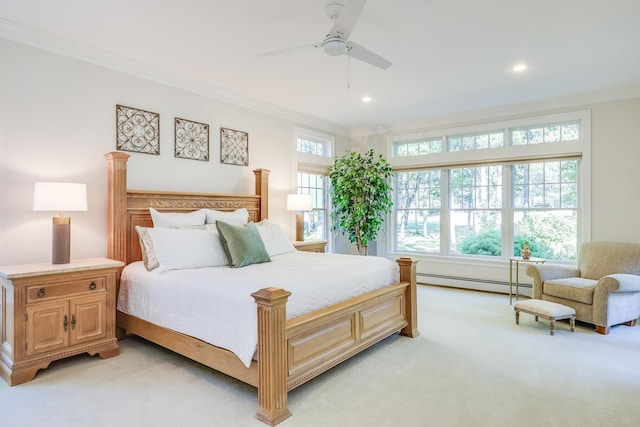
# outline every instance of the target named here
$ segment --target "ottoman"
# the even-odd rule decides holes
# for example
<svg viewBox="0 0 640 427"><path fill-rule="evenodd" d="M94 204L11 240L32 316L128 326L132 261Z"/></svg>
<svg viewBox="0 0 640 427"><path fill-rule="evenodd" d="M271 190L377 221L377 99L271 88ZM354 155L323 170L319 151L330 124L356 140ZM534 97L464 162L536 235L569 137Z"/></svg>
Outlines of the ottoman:
<svg viewBox="0 0 640 427"><path fill-rule="evenodd" d="M550 324L550 335L554 335L555 323L556 320L569 319L571 331L574 333L576 312L573 308L560 304L548 301L537 299L531 299L517 302L514 304L515 318L516 324L519 324L519 316L520 312L531 314L535 316L537 322L539 317L549 320Z"/></svg>

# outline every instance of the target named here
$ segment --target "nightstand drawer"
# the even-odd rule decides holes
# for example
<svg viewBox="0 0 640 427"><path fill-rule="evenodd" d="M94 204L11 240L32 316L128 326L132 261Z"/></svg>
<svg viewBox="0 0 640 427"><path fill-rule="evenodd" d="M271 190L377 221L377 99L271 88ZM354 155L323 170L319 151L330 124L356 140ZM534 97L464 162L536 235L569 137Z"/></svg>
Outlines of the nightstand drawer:
<svg viewBox="0 0 640 427"><path fill-rule="evenodd" d="M27 303L45 301L50 299L91 292L106 291L106 286L105 277L97 277L93 278L69 282L56 284L36 285L27 287Z"/></svg>

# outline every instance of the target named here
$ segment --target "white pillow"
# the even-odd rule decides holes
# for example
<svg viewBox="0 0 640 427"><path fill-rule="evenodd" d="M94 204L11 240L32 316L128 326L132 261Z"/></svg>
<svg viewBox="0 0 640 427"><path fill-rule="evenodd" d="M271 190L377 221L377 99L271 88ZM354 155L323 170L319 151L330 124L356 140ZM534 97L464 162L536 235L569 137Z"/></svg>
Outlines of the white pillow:
<svg viewBox="0 0 640 427"><path fill-rule="evenodd" d="M178 269L209 267L228 265L228 260L219 237L217 230L209 229L161 228L149 228L147 231L152 240L160 271Z"/></svg>
<svg viewBox="0 0 640 427"><path fill-rule="evenodd" d="M214 224L217 220L221 221L226 222L232 225L236 225L240 226L245 224L248 222L249 214L248 210L246 208L242 208L231 212L220 211L208 209L202 209L206 214L206 224Z"/></svg>
<svg viewBox="0 0 640 427"><path fill-rule="evenodd" d="M152 240L148 233L149 228L138 226L134 226L139 236L139 240L141 249L142 257L145 268L149 271L151 271L160 266L159 265L154 249Z"/></svg>
<svg viewBox="0 0 640 427"><path fill-rule="evenodd" d="M270 224L268 220L265 219L258 223L256 225L267 251L269 256L273 256L290 252L295 252L296 249L287 237L281 227L277 224Z"/></svg>
<svg viewBox="0 0 640 427"><path fill-rule="evenodd" d="M149 208L153 222L153 227L179 227L205 224L206 213L202 210L186 213L160 212L152 208Z"/></svg>

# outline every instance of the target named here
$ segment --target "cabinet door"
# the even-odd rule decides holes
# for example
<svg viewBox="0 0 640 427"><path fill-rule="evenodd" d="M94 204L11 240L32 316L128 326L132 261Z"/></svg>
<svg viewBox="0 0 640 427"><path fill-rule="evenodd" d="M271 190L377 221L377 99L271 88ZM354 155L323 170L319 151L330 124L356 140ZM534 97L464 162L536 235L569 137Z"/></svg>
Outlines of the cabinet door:
<svg viewBox="0 0 640 427"><path fill-rule="evenodd" d="M106 293L101 292L100 294L83 297L74 298L70 300L71 321L71 328L70 345L74 345L106 337L107 333L106 328Z"/></svg>
<svg viewBox="0 0 640 427"><path fill-rule="evenodd" d="M26 356L30 356L67 347L69 344L69 306L68 301L56 301L47 303L27 305L26 310L27 317L26 332L26 339L27 345L26 352Z"/></svg>

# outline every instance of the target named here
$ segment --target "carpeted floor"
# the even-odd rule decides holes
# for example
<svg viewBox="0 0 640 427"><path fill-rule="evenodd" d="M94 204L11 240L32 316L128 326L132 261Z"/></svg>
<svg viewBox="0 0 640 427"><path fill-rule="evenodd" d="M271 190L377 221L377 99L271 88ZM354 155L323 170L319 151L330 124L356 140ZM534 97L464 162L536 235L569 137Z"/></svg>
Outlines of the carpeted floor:
<svg viewBox="0 0 640 427"><path fill-rule="evenodd" d="M288 406L294 415L280 425L284 427L365 426L520 426L524 427L555 426L569 427L636 426L640 417L640 327L616 326L607 337L596 334L591 326L578 324L575 333L570 333L567 321L558 322L555 336L550 336L546 321L535 322L532 315L522 314L520 325L515 326L513 308L504 295L425 286L418 286L420 336L413 340L395 335L290 393ZM253 388L139 339L131 338L121 342L121 355L105 360L82 355L53 363L49 369L41 371L32 382L11 388L0 380L0 426L74 426L163 427L262 426L255 418L257 394Z"/></svg>

